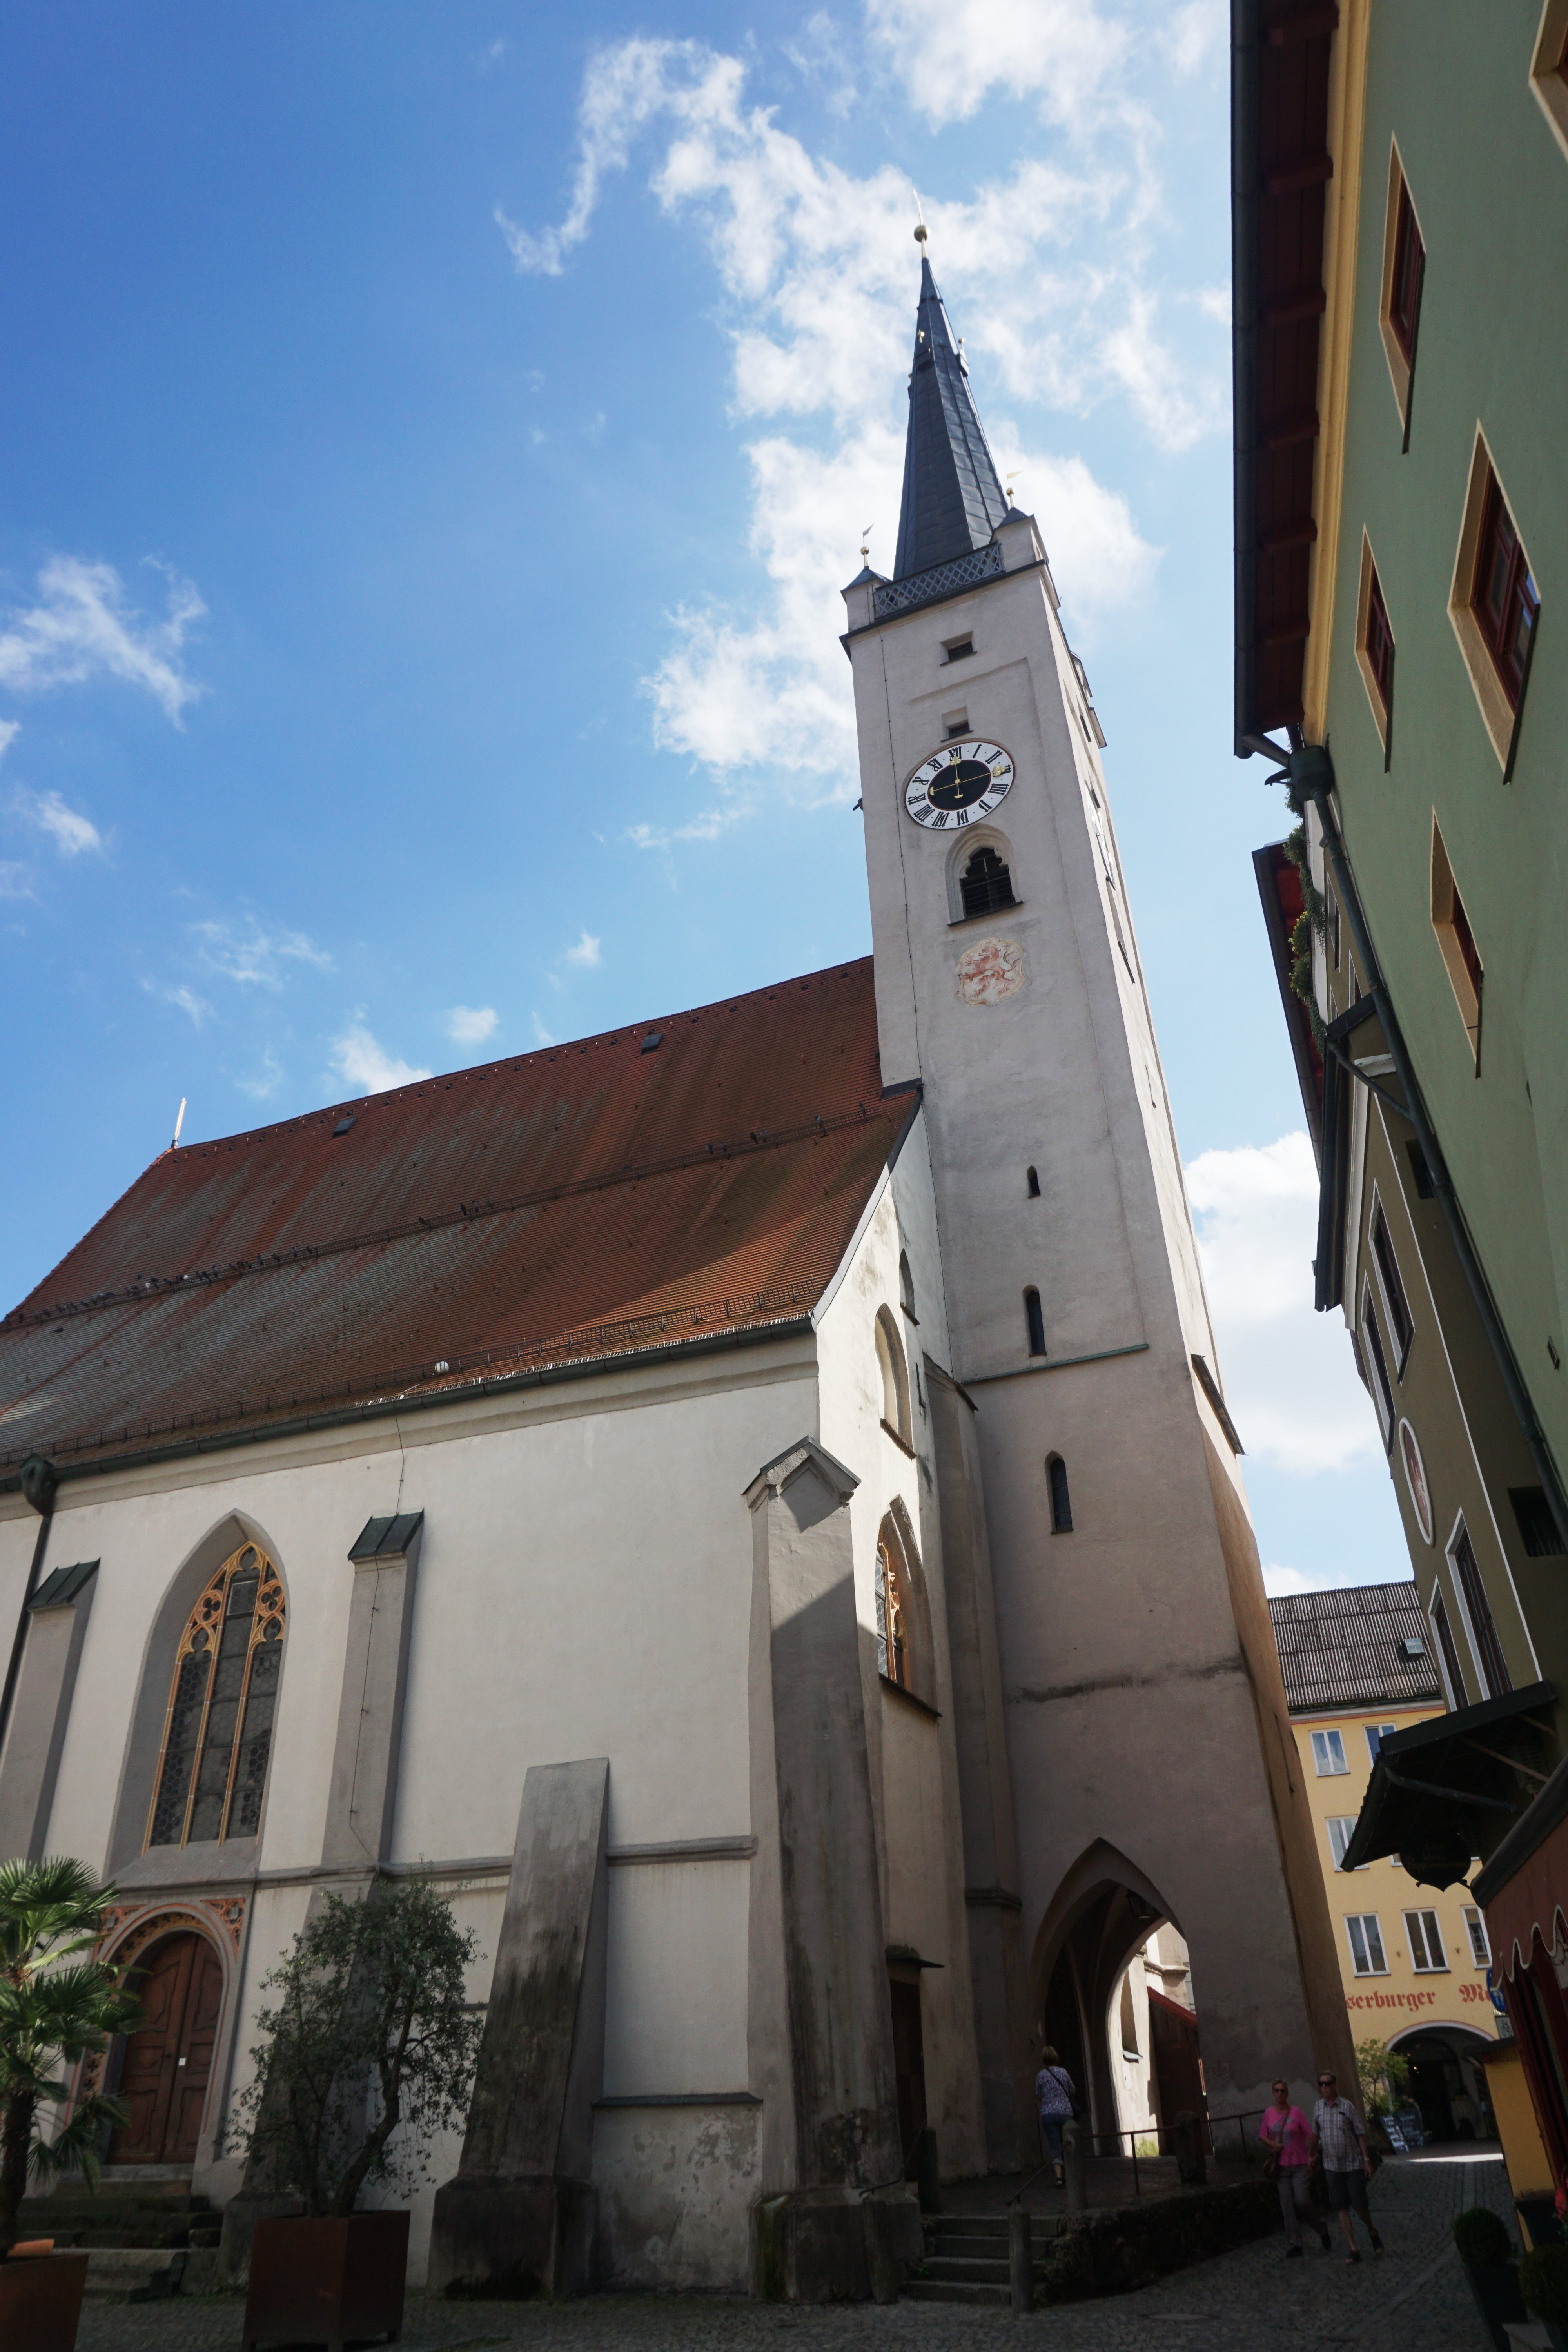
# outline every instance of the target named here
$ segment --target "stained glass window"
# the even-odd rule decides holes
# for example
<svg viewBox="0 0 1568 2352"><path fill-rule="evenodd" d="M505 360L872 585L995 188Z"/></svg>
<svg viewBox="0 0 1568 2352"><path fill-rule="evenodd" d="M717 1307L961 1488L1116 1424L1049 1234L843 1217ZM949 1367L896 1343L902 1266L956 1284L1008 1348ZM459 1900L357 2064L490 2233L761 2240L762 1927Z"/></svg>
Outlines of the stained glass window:
<svg viewBox="0 0 1568 2352"><path fill-rule="evenodd" d="M212 1576L187 1620L179 1643L147 1843L150 1847L254 1836L259 1826L286 1624L286 1601L278 1571L263 1551L247 1542Z"/></svg>

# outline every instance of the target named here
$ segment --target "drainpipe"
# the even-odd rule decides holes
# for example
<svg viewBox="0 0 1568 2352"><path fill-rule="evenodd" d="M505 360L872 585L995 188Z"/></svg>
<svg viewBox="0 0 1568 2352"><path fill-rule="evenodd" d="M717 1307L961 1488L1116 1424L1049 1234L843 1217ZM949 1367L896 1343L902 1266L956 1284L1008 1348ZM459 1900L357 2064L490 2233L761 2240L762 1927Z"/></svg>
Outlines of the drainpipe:
<svg viewBox="0 0 1568 2352"><path fill-rule="evenodd" d="M49 1533L58 1480L55 1467L40 1455L33 1454L23 1463L19 1480L25 1499L39 1515L40 1521L0 1702L0 1753L3 1753L26 1639L28 1610L39 1583Z"/></svg>
<svg viewBox="0 0 1568 2352"><path fill-rule="evenodd" d="M1371 940L1345 850L1329 802L1336 780L1328 747L1305 744L1299 726L1290 726L1289 755L1266 737L1247 737L1247 748L1284 760L1280 774L1298 805L1310 799L1316 805L1325 848L1354 944L1405 1095L1405 1114L1415 1127L1437 1200L1510 1402L1542 1487L1564 1551L1568 1551L1568 1500L1467 1227L1446 1162L1436 1138Z"/></svg>

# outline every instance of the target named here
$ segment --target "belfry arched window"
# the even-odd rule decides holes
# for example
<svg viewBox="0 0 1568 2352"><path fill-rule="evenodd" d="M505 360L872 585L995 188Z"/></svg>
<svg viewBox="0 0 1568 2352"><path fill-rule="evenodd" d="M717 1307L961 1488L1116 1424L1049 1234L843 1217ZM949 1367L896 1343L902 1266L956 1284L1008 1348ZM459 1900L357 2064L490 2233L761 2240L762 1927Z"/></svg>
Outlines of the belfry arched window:
<svg viewBox="0 0 1568 2352"><path fill-rule="evenodd" d="M961 880L961 895L964 918L985 914L1016 904L1009 866L993 846L980 845L969 861Z"/></svg>
<svg viewBox="0 0 1568 2352"><path fill-rule="evenodd" d="M178 1643L147 1843L150 1847L255 1836L259 1828L286 1624L287 1601L278 1570L259 1547L247 1542L213 1574L187 1620Z"/></svg>

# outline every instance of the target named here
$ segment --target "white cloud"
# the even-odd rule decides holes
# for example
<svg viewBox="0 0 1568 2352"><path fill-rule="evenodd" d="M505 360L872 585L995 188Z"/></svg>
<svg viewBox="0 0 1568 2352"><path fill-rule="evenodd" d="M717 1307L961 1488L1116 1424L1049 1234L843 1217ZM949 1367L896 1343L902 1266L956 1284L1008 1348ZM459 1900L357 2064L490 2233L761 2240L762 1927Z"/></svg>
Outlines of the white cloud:
<svg viewBox="0 0 1568 2352"><path fill-rule="evenodd" d="M608 175L626 167L639 138L654 144L650 190L668 213L698 227L720 280L733 358L733 412L762 428L745 450L752 476L748 543L766 583L753 614L689 604L672 614L673 644L648 680L656 743L711 771L712 796L681 824L633 831L644 846L712 836L748 811L758 768L783 772L786 788L808 802L851 799L858 785L849 680L836 640L844 625L838 589L858 567L858 519L874 517L873 563L890 572L897 531L916 272L910 182L889 166L860 177L781 130L773 110L745 104L746 64L695 43L638 39L601 50L590 62L580 94L578 161L568 210L558 226L533 234L502 224L519 268L554 274L586 236ZM1157 560L1125 498L1099 482L1081 457L1051 451L1005 413L1009 400L1084 415L1108 399L1123 399L1158 449L1177 450L1226 422L1225 377L1194 378L1161 326L1164 301L1190 317L1193 297L1149 279L1149 241L1161 209L1152 119L1118 94L1049 159L1024 154L960 201L927 203L932 250L980 384L977 393L1003 470L1020 460L1075 629L1144 593ZM1127 34L1090 0L1026 0L1005 12L980 0L872 0L872 44L903 45L917 100L962 117L998 83L1067 109L1120 68ZM821 14L805 29L820 53L836 31ZM789 56L805 72L815 54L803 47Z"/></svg>
<svg viewBox="0 0 1568 2352"><path fill-rule="evenodd" d="M103 852L103 838L90 820L69 807L57 791L37 793L21 788L11 797L11 810L50 836L62 856L73 857L87 850Z"/></svg>
<svg viewBox="0 0 1568 2352"><path fill-rule="evenodd" d="M17 861L0 861L0 899L21 899L36 896L32 868Z"/></svg>
<svg viewBox="0 0 1568 2352"><path fill-rule="evenodd" d="M1272 1461L1289 1474L1304 1476L1375 1459L1380 1445L1372 1405L1357 1377L1342 1318L1314 1312L1311 1264L1316 1240L1318 1179L1309 1138L1300 1129L1269 1145L1205 1152L1185 1171L1208 1295L1225 1372L1227 1404L1250 1453Z"/></svg>
<svg viewBox="0 0 1568 2352"><path fill-rule="evenodd" d="M205 1021L213 1016L213 1006L185 984L172 985L159 984L143 979L142 985L149 994L185 1013L196 1029L200 1029Z"/></svg>
<svg viewBox="0 0 1568 2352"><path fill-rule="evenodd" d="M565 950L565 961L581 968L597 968L601 962L601 941L599 938L590 934L584 929L576 944Z"/></svg>
<svg viewBox="0 0 1568 2352"><path fill-rule="evenodd" d="M1288 1566L1270 1564L1264 1566L1262 1573L1266 1596L1269 1599L1292 1596L1315 1589L1300 1570Z"/></svg>
<svg viewBox="0 0 1568 2352"><path fill-rule="evenodd" d="M289 963L304 963L324 971L333 969L331 957L301 931L268 932L251 914L226 920L205 920L190 927L200 958L210 970L237 983L279 989L283 985L283 967Z"/></svg>
<svg viewBox="0 0 1568 2352"><path fill-rule="evenodd" d="M453 1042L462 1045L477 1045L484 1043L492 1034L497 1026L499 1015L494 1007L477 1008L459 1005L452 1007L446 1017L447 1034Z"/></svg>
<svg viewBox="0 0 1568 2352"><path fill-rule="evenodd" d="M334 1073L357 1092L371 1094L392 1090L430 1077L430 1069L415 1066L386 1053L365 1024L363 1010L356 1012L331 1047L331 1064Z"/></svg>
<svg viewBox="0 0 1568 2352"><path fill-rule="evenodd" d="M20 730L19 722L0 720L0 758L3 758L10 744Z"/></svg>
<svg viewBox="0 0 1568 2352"><path fill-rule="evenodd" d="M264 1047L261 1063L257 1072L247 1077L238 1078L235 1081L237 1090L255 1099L265 1100L271 1098L278 1091L285 1074L271 1046Z"/></svg>
<svg viewBox="0 0 1568 2352"><path fill-rule="evenodd" d="M1179 74L1194 75L1206 62L1211 51L1222 47L1228 28L1228 0L1185 0L1185 4L1175 8L1161 34L1162 43Z"/></svg>
<svg viewBox="0 0 1568 2352"><path fill-rule="evenodd" d="M1106 18L1093 0L1010 0L1005 7L991 0L868 0L868 26L888 66L934 126L971 119L994 88L1017 98L1037 97L1047 117L1064 125L1080 119L1126 58L1131 36L1126 26Z"/></svg>
<svg viewBox="0 0 1568 2352"><path fill-rule="evenodd" d="M782 43L784 54L805 80L821 89L829 112L841 118L851 110L858 95L855 79L856 69L851 48L830 13L819 9L805 23L795 41Z"/></svg>
<svg viewBox="0 0 1568 2352"><path fill-rule="evenodd" d="M204 690L184 669L181 657L186 635L207 609L194 585L167 572L166 618L148 621L127 605L124 584L113 565L67 556L50 558L37 573L36 604L10 613L0 625L0 685L18 693L39 692L57 686L85 683L102 674L136 685L150 693L178 727L185 706Z"/></svg>
<svg viewBox="0 0 1568 2352"><path fill-rule="evenodd" d="M556 1039L542 1021L535 1011L531 1016L531 1024L537 1045L542 1047L547 1047L556 1043Z"/></svg>

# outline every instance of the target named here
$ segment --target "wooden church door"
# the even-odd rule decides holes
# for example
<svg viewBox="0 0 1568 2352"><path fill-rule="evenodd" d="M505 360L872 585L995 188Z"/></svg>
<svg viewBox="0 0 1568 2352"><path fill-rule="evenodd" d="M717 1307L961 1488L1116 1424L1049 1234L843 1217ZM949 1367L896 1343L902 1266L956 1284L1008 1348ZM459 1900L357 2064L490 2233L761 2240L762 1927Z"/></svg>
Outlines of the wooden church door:
<svg viewBox="0 0 1568 2352"><path fill-rule="evenodd" d="M217 1954L203 1937L187 1932L163 1942L132 1982L149 2021L127 2042L119 2088L129 2116L111 2144L110 2162L183 2165L194 2159L210 2071L222 1998L222 1969Z"/></svg>

